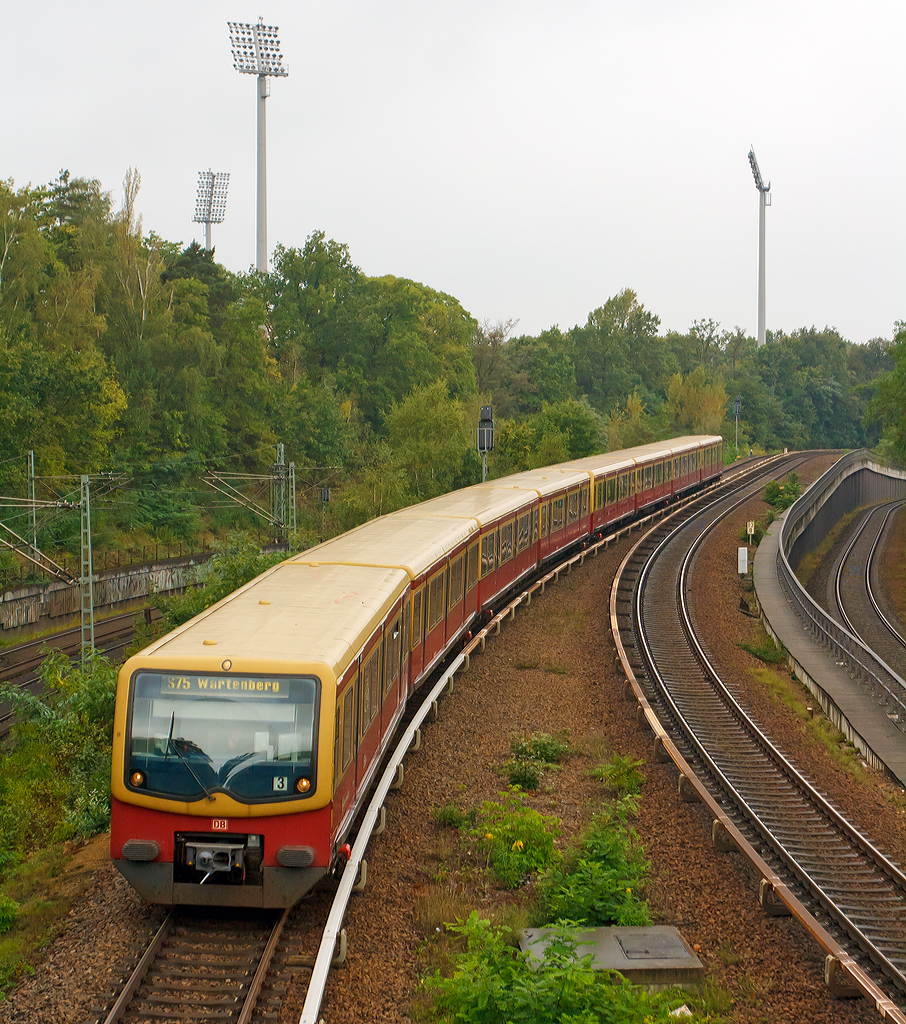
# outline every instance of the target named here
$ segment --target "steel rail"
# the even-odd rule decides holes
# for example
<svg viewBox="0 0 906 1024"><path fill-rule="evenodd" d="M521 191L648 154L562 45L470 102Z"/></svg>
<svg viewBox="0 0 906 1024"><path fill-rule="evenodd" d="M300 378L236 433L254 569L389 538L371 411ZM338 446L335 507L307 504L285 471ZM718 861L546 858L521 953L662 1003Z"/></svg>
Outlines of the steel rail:
<svg viewBox="0 0 906 1024"><path fill-rule="evenodd" d="M621 634L618 609L619 593L627 567L643 545L651 540L656 528L649 531L626 556L617 573L611 593L611 622L619 658L627 678L627 688L637 698L640 716L648 722L655 734L656 755L662 751L674 761L680 772L680 787L690 791L707 806L714 819L714 832L716 844L719 835L737 847L762 878L762 903L777 901L798 919L826 951L825 977L832 990L839 992L852 989L872 999L879 1010L890 1019L904 1023L906 1017L852 957L830 934L793 892L787 882L770 867L698 776L667 731L648 699L635 673ZM678 584L681 596L685 598L686 582ZM713 761L707 751L703 751L703 762ZM737 702L733 701L741 715L747 718ZM691 564L692 552L686 556L686 565ZM693 749L702 748L695 739ZM676 708L680 721L685 717ZM731 785L731 793L737 788Z"/></svg>
<svg viewBox="0 0 906 1024"><path fill-rule="evenodd" d="M874 565L883 534L892 515L905 504L902 498L892 502L881 504L872 509L863 519L839 561L835 575L835 595L837 607L845 626L868 647L873 649L869 638L856 627L846 609L842 591L842 579L845 566L859 540L866 532L869 524L878 514L886 509L883 520L877 529L864 567L862 579L867 597L877 619L886 630L888 635L901 647L906 647L906 641L897 628L884 613L874 592L872 581Z"/></svg>

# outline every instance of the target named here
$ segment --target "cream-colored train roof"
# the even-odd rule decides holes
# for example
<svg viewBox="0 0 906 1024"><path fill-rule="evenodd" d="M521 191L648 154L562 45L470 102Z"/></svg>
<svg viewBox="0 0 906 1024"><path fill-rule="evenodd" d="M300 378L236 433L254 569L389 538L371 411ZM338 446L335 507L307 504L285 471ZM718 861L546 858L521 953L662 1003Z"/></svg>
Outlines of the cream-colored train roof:
<svg viewBox="0 0 906 1024"><path fill-rule="evenodd" d="M494 484L498 486L505 484L537 492L543 499L560 490L589 483L588 473L566 465L524 471L510 476L495 480Z"/></svg>
<svg viewBox="0 0 906 1024"><path fill-rule="evenodd" d="M252 671L254 661L285 662L290 672L294 663L325 662L340 675L409 584L406 572L393 568L347 565L310 565L286 561L263 574L143 651L139 657L153 655L158 663L162 657L187 667L195 657L233 661L233 671Z"/></svg>
<svg viewBox="0 0 906 1024"><path fill-rule="evenodd" d="M437 497L394 513L394 517L407 518L424 516L437 517L470 518L482 527L496 520L515 512L536 500L537 496L517 482L515 477L507 477L475 485Z"/></svg>
<svg viewBox="0 0 906 1024"><path fill-rule="evenodd" d="M565 468L580 469L599 474L629 467L640 459L664 458L722 441L720 436L703 435L699 436L689 436L657 442L609 453L604 453L575 460L560 464L556 468Z"/></svg>
<svg viewBox="0 0 906 1024"><path fill-rule="evenodd" d="M292 564L325 564L336 563L403 568L412 580L418 577L445 555L478 531L476 520L467 517L439 519L431 515L411 516L403 519L397 514L389 514L298 554L287 561Z"/></svg>

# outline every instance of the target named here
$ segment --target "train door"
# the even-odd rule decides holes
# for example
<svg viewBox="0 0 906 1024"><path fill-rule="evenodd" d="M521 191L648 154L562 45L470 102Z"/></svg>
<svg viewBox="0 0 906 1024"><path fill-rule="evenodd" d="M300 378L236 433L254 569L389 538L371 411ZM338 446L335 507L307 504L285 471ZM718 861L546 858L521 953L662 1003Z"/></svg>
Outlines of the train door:
<svg viewBox="0 0 906 1024"><path fill-rule="evenodd" d="M397 607L392 614L390 622L385 628L385 654L384 675L381 712L381 730L385 733L393 721L405 690L401 688L403 653L403 620L405 613L402 607Z"/></svg>
<svg viewBox="0 0 906 1024"><path fill-rule="evenodd" d="M466 557L466 570L464 608L464 621L470 620L478 611L478 586L480 562L479 555L480 542L477 538L468 545Z"/></svg>
<svg viewBox="0 0 906 1024"><path fill-rule="evenodd" d="M457 555L451 558L448 564L447 606L446 623L446 635L448 642L452 639L463 623L464 615L464 588L465 566L467 555L465 549L461 549Z"/></svg>
<svg viewBox="0 0 906 1024"><path fill-rule="evenodd" d="M425 597L424 656L424 668L429 667L443 648L445 640L444 620L445 616L446 581L446 565L443 565L429 576L425 590Z"/></svg>
<svg viewBox="0 0 906 1024"><path fill-rule="evenodd" d="M410 598L407 594L402 607L401 664L400 691L401 700L405 700L409 692L411 678L411 654L410 641L411 619L411 605Z"/></svg>
<svg viewBox="0 0 906 1024"><path fill-rule="evenodd" d="M337 690L334 747L334 783L332 832L336 835L352 805L356 789L357 698L358 686L358 659L347 670Z"/></svg>
<svg viewBox="0 0 906 1024"><path fill-rule="evenodd" d="M425 663L424 656L424 650L422 642L424 583L412 588L410 638L411 653L410 662L410 687L415 688L420 680Z"/></svg>
<svg viewBox="0 0 906 1024"><path fill-rule="evenodd" d="M359 718L357 768L358 777L356 786L361 787L372 764L380 748L381 731L380 724L381 697L383 686L383 654L384 646L382 632L380 631L362 656L359 679Z"/></svg>
<svg viewBox="0 0 906 1024"><path fill-rule="evenodd" d="M482 534L480 541L479 605L482 609L491 602L496 593L497 541L497 530L494 529Z"/></svg>

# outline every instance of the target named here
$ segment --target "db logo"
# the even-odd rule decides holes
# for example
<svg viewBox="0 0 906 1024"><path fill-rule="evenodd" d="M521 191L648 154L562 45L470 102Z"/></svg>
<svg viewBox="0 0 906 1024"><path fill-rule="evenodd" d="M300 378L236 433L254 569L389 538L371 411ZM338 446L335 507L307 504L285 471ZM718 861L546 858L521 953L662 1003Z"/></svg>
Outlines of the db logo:
<svg viewBox="0 0 906 1024"><path fill-rule="evenodd" d="M228 819L212 819L211 828L216 831L226 831L228 828Z"/></svg>

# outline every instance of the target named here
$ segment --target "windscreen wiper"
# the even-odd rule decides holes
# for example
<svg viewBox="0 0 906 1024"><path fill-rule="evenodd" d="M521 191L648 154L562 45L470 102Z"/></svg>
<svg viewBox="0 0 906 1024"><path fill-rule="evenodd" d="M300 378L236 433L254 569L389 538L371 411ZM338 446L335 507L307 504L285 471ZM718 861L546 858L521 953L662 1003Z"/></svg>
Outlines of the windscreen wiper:
<svg viewBox="0 0 906 1024"><path fill-rule="evenodd" d="M181 752L176 744L172 739L175 719L175 710L171 715L171 720L167 743L167 752L172 747L174 752L182 761L186 766L195 780L203 790L209 802L213 802L215 798L211 791L206 787L192 767L187 757Z"/></svg>

